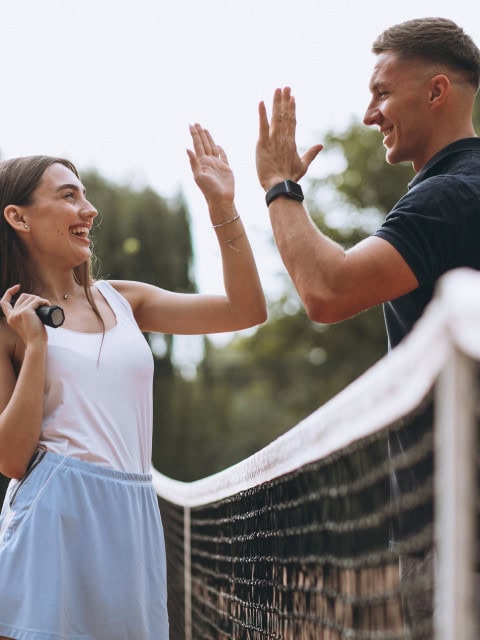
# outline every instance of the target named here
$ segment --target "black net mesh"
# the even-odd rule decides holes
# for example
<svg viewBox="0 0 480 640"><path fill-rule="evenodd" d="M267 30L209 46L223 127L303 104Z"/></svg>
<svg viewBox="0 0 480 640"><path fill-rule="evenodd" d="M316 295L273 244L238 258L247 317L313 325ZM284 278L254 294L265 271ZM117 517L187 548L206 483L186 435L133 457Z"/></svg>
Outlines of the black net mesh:
<svg viewBox="0 0 480 640"><path fill-rule="evenodd" d="M184 555L185 551L184 540L184 512L183 508L159 498L159 503L164 529L167 558L168 593L168 607L170 626L170 640L185 640L185 572Z"/></svg>
<svg viewBox="0 0 480 640"><path fill-rule="evenodd" d="M431 568L433 498L432 481L432 404L429 396L412 415L319 461L215 503L191 509L191 629L185 630L183 509L160 501L166 531L172 640L279 639L404 639L406 621L414 639L432 637L431 595L433 580Z"/></svg>

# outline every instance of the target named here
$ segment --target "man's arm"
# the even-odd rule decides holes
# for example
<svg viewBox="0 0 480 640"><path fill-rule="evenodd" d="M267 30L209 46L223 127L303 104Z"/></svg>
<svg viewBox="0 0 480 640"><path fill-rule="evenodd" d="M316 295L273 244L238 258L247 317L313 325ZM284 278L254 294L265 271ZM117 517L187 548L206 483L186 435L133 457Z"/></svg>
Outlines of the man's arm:
<svg viewBox="0 0 480 640"><path fill-rule="evenodd" d="M269 206L269 212L276 243L285 265L295 285L310 318L319 322L334 322L342 320L373 306L408 293L418 286L417 278L399 252L388 241L372 236L347 251L320 232L314 224L302 203L280 195ZM260 131L256 154L257 171L260 182L266 191L286 179L297 181L305 174L310 164L322 149L322 145L314 145L301 158L297 152L295 138L296 119L295 104L289 88L275 90L271 122L269 125L264 103L259 104Z"/></svg>
<svg viewBox="0 0 480 640"><path fill-rule="evenodd" d="M285 198L278 198L269 205L270 217L276 243L287 270L301 298L309 317L314 321L326 323L338 322L383 302L394 299L411 291L418 287L418 282L413 272L398 251L387 241L373 235L346 251L318 230L302 204Z"/></svg>

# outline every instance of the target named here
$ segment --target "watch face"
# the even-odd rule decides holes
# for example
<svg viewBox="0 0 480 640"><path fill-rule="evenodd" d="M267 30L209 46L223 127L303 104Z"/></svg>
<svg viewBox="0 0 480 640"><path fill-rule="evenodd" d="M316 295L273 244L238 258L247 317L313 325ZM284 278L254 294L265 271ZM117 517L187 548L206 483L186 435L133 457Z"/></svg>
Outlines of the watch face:
<svg viewBox="0 0 480 640"><path fill-rule="evenodd" d="M303 200L304 198L302 189L300 185L292 181L289 180L287 181L289 193L293 198L300 200Z"/></svg>

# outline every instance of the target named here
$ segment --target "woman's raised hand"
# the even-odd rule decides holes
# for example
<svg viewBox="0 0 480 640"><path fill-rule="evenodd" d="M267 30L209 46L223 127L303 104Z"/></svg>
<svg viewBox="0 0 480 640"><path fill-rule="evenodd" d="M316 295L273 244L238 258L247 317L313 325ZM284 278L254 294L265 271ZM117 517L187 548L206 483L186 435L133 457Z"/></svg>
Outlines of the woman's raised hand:
<svg viewBox="0 0 480 640"><path fill-rule="evenodd" d="M187 149L191 167L195 181L204 195L208 203L219 202L233 202L234 196L234 177L225 152L222 147L216 144L208 130L204 129L200 124L190 125L190 132L193 144L193 150Z"/></svg>

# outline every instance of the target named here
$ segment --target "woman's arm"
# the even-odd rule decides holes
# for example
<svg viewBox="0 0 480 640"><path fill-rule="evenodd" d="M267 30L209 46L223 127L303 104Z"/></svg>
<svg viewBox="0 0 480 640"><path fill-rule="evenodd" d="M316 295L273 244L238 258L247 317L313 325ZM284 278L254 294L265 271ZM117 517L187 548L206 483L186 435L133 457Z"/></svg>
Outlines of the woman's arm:
<svg viewBox="0 0 480 640"><path fill-rule="evenodd" d="M243 225L234 205L234 177L223 149L216 144L208 131L197 125L190 127L194 150L187 151L195 181L203 193L207 203L213 228L216 233L221 250L225 295L179 294L141 283L115 281L111 284L129 300L140 328L144 331L196 334L213 333L239 330L259 324L266 320L266 304L251 248Z"/></svg>
<svg viewBox="0 0 480 640"><path fill-rule="evenodd" d="M13 309L10 304L11 297L19 287L13 287L6 292L0 303L1 307L6 319L0 322L0 472L9 477L16 478L22 477L39 441L43 412L43 406L47 344L45 328L35 313L35 308L45 302L35 296L21 296ZM20 354L16 352L20 349L23 353L23 360L20 365Z"/></svg>

